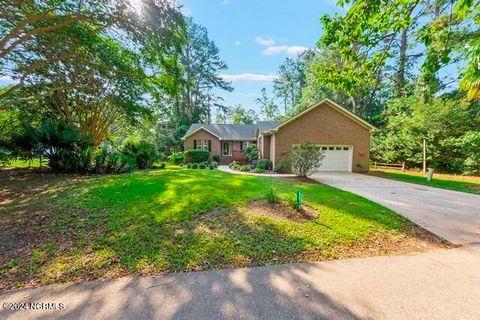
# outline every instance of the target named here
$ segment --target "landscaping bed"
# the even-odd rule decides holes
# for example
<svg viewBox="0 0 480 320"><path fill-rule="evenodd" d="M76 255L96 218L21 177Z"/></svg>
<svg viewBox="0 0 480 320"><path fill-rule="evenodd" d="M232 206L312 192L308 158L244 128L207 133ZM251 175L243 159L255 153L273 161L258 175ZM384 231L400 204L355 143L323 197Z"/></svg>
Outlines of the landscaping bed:
<svg viewBox="0 0 480 320"><path fill-rule="evenodd" d="M402 254L449 247L447 243L386 208L358 196L319 184L244 175L234 175L215 170L189 170L184 167L168 167L161 170L145 170L122 175L88 176L26 172L1 176L0 225L0 288L4 289L132 275L158 274L172 272L256 266L274 264L390 254ZM292 198L297 190L302 190L304 195L303 207L314 210L303 215L289 207L288 200ZM271 204L271 198L280 199L280 204Z"/></svg>

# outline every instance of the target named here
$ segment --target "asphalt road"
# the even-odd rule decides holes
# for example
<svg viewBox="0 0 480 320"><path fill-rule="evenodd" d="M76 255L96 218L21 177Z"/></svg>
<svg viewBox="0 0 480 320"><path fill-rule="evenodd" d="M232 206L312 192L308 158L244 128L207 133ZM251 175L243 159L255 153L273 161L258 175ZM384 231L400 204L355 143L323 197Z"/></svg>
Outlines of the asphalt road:
<svg viewBox="0 0 480 320"><path fill-rule="evenodd" d="M166 276L130 278L74 284L48 286L35 289L23 289L0 294L1 305L19 302L35 302L64 303L64 310L40 310L0 311L0 319L233 319L480 319L480 244L465 247L410 256L396 256L262 267L257 268L185 273Z"/></svg>

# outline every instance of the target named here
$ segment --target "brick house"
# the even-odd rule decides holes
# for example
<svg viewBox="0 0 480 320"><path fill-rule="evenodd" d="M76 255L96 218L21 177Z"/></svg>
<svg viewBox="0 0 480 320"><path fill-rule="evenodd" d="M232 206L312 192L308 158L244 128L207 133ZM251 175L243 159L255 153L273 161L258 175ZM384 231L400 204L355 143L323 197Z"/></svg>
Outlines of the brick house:
<svg viewBox="0 0 480 320"><path fill-rule="evenodd" d="M324 153L325 157L317 171L332 171L363 172L368 170L368 163L370 147L370 133L375 127L329 99L325 99L293 117L282 122L274 121L261 121L255 124L248 125L228 124L193 124L183 138L185 149L204 149L220 156L221 164L228 164L233 161L245 162L244 149L250 144L257 144L262 159L271 159L274 166L284 157L288 156L289 150L292 146L300 144L306 141L320 146Z"/></svg>

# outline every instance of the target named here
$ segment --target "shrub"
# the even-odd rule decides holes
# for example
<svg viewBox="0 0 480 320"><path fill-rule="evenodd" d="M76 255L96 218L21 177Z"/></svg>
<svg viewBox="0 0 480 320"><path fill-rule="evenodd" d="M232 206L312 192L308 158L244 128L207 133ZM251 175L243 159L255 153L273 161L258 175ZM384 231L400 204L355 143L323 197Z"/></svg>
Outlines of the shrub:
<svg viewBox="0 0 480 320"><path fill-rule="evenodd" d="M189 162L187 165L188 170L189 169L191 168L191 164Z"/></svg>
<svg viewBox="0 0 480 320"><path fill-rule="evenodd" d="M250 171L250 166L248 165L240 165L238 169L243 172L247 172Z"/></svg>
<svg viewBox="0 0 480 320"><path fill-rule="evenodd" d="M192 169L198 169L199 166L198 163L193 163L191 166Z"/></svg>
<svg viewBox="0 0 480 320"><path fill-rule="evenodd" d="M220 162L220 155L216 154L212 156L212 160L218 163Z"/></svg>
<svg viewBox="0 0 480 320"><path fill-rule="evenodd" d="M259 151L256 145L250 145L245 148L245 158L250 162L255 161L253 160L258 160L259 156Z"/></svg>
<svg viewBox="0 0 480 320"><path fill-rule="evenodd" d="M211 161L210 164L211 165L215 168L217 168L219 164L218 163L217 161Z"/></svg>
<svg viewBox="0 0 480 320"><path fill-rule="evenodd" d="M4 166L8 164L12 158L12 153L8 148L1 145L0 146L0 166Z"/></svg>
<svg viewBox="0 0 480 320"><path fill-rule="evenodd" d="M301 177L305 177L310 174L321 164L324 157L324 154L319 147L312 144L308 142L303 142L300 146L291 148L290 152L292 164L292 171L297 175Z"/></svg>
<svg viewBox="0 0 480 320"><path fill-rule="evenodd" d="M184 161L188 163L199 163L208 161L209 155L210 155L209 151L205 150L197 149L190 149L184 152L185 159Z"/></svg>
<svg viewBox="0 0 480 320"><path fill-rule="evenodd" d="M279 202L279 197L277 188L271 187L266 193L265 195L268 203L274 204Z"/></svg>
<svg viewBox="0 0 480 320"><path fill-rule="evenodd" d="M166 165L165 163L160 163L159 168L161 169L165 169Z"/></svg>
<svg viewBox="0 0 480 320"><path fill-rule="evenodd" d="M216 168L214 165L211 164L207 167L211 170L212 170Z"/></svg>
<svg viewBox="0 0 480 320"><path fill-rule="evenodd" d="M153 144L143 140L140 141L136 140L127 140L123 146L123 153L128 154L134 156L136 160L137 168L142 169L152 168L153 163L159 159L159 154L156 148Z"/></svg>
<svg viewBox="0 0 480 320"><path fill-rule="evenodd" d="M40 150L48 157L48 164L50 168L55 171L70 172L86 172L90 169L93 156L93 150L90 138L82 136L76 127L68 125L63 122L44 121L37 129L31 128L30 129L36 131L35 142L35 149ZM25 132L29 137L33 137L33 131Z"/></svg>
<svg viewBox="0 0 480 320"><path fill-rule="evenodd" d="M254 170L255 173L262 173L265 171L263 169L256 167Z"/></svg>
<svg viewBox="0 0 480 320"><path fill-rule="evenodd" d="M234 161L229 164L229 168L233 169L237 164L238 166L238 162Z"/></svg>
<svg viewBox="0 0 480 320"><path fill-rule="evenodd" d="M174 152L176 153L172 153L168 158L168 160L174 164L178 165L182 163L184 161L185 157L183 152Z"/></svg>
<svg viewBox="0 0 480 320"><path fill-rule="evenodd" d="M288 157L282 157L278 162L275 167L275 172L282 173L287 173L291 172L291 159Z"/></svg>
<svg viewBox="0 0 480 320"><path fill-rule="evenodd" d="M207 167L205 163L204 164L203 162L199 164L198 167L200 169L205 169Z"/></svg>
<svg viewBox="0 0 480 320"><path fill-rule="evenodd" d="M92 171L98 174L115 173L123 173L132 171L136 166L136 159L127 155L122 154L116 151L108 145L104 145L102 148L96 151L94 158Z"/></svg>
<svg viewBox="0 0 480 320"><path fill-rule="evenodd" d="M271 170L273 165L271 161L267 159L260 159L262 160L258 160L256 164L256 168L260 169L264 171L267 170Z"/></svg>

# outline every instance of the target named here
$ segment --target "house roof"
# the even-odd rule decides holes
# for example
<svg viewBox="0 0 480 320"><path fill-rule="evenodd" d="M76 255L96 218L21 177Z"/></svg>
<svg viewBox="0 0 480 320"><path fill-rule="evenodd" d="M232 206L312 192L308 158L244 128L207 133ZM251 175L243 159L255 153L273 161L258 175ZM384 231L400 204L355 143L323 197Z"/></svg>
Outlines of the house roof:
<svg viewBox="0 0 480 320"><path fill-rule="evenodd" d="M255 129L256 131L256 124L192 124L191 126L185 135L184 138L191 135L196 132L203 129L219 138L221 140L256 140Z"/></svg>
<svg viewBox="0 0 480 320"><path fill-rule="evenodd" d="M260 132L261 133L266 133L268 132L275 127L281 124L281 121L261 121L257 122L258 129Z"/></svg>
<svg viewBox="0 0 480 320"><path fill-rule="evenodd" d="M279 128L302 116L312 110L322 105L326 104L355 122L371 131L375 129L375 127L351 112L329 99L325 99L310 107L293 117L283 122L277 121L260 121L255 124L192 124L191 126L183 138L184 139L189 136L200 130L204 130L219 138L221 140L256 140L257 132L257 128L261 134L269 134L277 132Z"/></svg>
<svg viewBox="0 0 480 320"><path fill-rule="evenodd" d="M279 128L293 121L307 113L312 110L322 105L326 104L355 122L371 131L376 129L376 127L372 125L358 116L331 100L327 98L310 107L300 113L289 119L281 123L275 127L271 129L271 132L277 132Z"/></svg>

